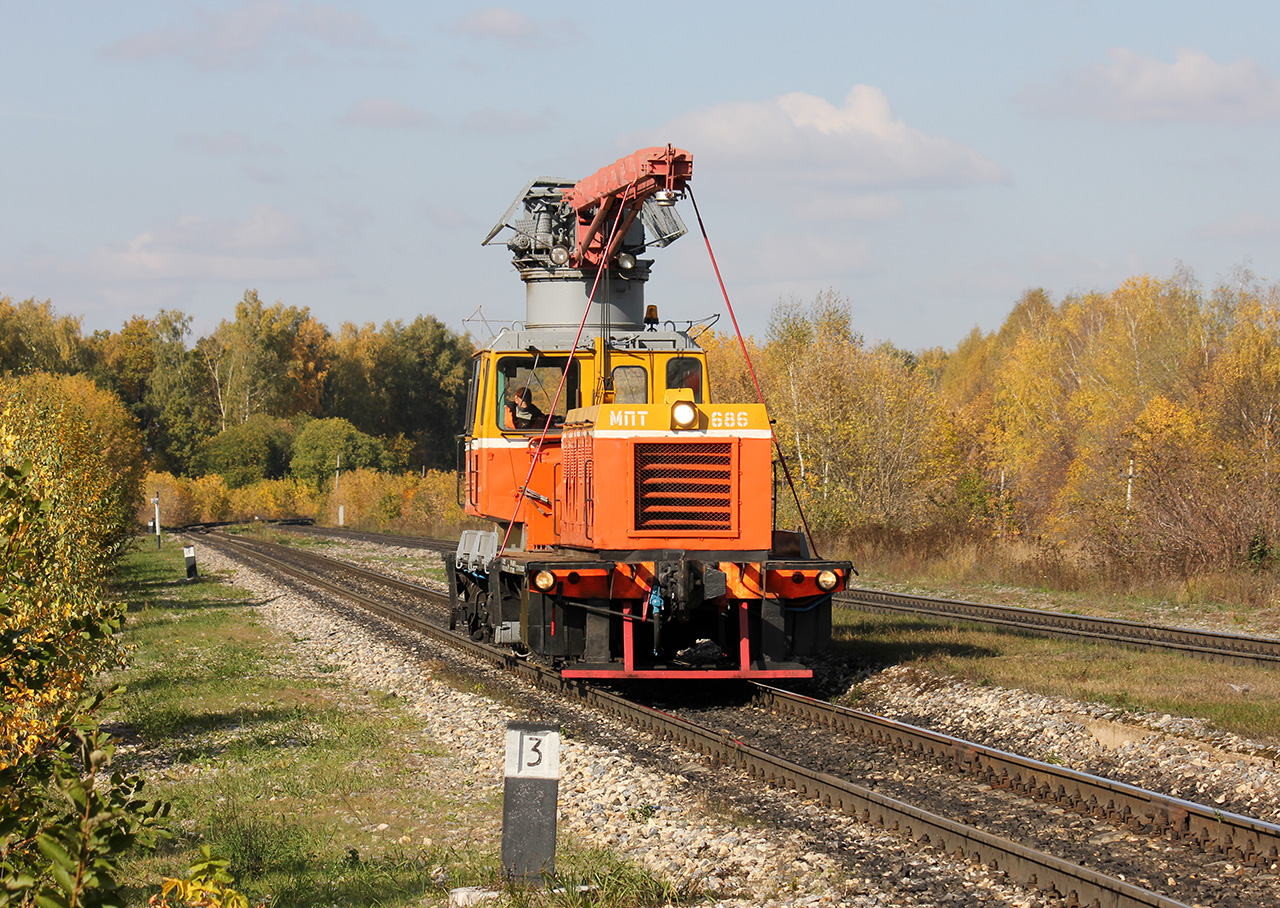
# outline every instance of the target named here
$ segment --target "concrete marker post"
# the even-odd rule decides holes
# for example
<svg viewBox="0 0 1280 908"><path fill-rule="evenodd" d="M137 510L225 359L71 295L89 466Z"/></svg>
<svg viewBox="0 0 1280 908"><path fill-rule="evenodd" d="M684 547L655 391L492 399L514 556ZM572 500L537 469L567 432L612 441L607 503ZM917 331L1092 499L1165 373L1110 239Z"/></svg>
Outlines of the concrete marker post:
<svg viewBox="0 0 1280 908"><path fill-rule="evenodd" d="M502 863L508 879L527 881L554 875L559 768L560 733L558 727L550 727L543 723L512 722L508 724L506 741L502 848Z"/></svg>

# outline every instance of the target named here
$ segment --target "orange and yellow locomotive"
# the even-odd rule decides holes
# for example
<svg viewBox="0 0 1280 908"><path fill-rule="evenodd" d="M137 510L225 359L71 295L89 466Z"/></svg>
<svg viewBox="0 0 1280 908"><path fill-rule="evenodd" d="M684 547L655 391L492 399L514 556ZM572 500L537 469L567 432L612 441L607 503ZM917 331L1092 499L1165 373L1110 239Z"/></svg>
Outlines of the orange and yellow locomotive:
<svg viewBox="0 0 1280 908"><path fill-rule="evenodd" d="M510 644L561 667L564 676L591 678L798 678L812 674L796 657L820 651L831 638L831 596L848 582L850 564L811 559L803 534L773 530L772 430L763 403L711 403L705 355L686 331L659 328L655 308L643 302L651 262L638 258L649 247L666 245L685 231L673 208L693 173L689 153L669 147L644 149L578 183L538 179L528 184L484 243L503 233L526 289L526 323L498 334L475 357L464 433L463 484L466 513L495 520L496 530L464 533L449 567L454 623L477 639Z"/></svg>

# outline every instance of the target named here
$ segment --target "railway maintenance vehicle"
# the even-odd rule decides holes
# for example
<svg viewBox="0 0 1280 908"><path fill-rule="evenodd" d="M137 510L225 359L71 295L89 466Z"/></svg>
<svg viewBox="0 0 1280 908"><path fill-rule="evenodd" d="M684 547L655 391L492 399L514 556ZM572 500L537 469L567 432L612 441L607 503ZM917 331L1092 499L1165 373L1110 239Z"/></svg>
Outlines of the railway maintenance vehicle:
<svg viewBox="0 0 1280 908"><path fill-rule="evenodd" d="M564 677L597 679L810 678L801 657L818 653L830 640L832 595L847 586L851 564L814 558L806 533L774 529L774 434L763 402L722 403L711 397L706 355L687 330L660 319L643 294L653 261L640 257L687 231L674 206L690 189L692 155L668 146L642 149L580 181L530 180L483 243L504 239L525 290L525 320L496 334L474 357L460 450L460 492L467 515L493 520L494 530L464 532L447 566L452 598L451 626L559 667Z"/></svg>

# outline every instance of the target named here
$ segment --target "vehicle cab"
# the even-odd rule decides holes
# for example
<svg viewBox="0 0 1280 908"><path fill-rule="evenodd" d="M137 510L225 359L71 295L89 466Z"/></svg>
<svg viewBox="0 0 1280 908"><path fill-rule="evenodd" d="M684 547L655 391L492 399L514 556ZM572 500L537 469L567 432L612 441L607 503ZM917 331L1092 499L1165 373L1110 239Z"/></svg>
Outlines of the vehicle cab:
<svg viewBox="0 0 1280 908"><path fill-rule="evenodd" d="M518 525L508 547L535 548L557 545L595 549L668 547L660 536L681 530L658 516L676 490L696 506L700 494L727 498L741 468L740 435L754 428L764 459L762 496L771 503L767 418L759 405L710 406L705 354L686 333L677 331L617 331L588 338L570 355L575 333L569 329L505 330L474 357L464 439L464 503L467 514ZM702 465L682 483L665 484L661 476L679 466L645 460L664 457L653 445L667 445L666 457L687 455ZM704 542L735 529L741 509L722 504L720 517L702 528L713 535L695 534ZM596 520L606 502L619 515L641 516L618 533L613 515L602 524ZM677 402L693 415L687 425L672 419ZM749 547L768 549L766 537ZM708 456L721 466L712 470Z"/></svg>

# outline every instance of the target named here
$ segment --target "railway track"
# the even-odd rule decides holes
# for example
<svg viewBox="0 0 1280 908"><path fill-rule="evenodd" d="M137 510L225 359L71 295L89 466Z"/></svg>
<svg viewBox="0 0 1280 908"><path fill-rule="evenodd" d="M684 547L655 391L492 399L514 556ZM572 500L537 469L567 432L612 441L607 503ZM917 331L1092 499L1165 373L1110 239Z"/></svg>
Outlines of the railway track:
<svg viewBox="0 0 1280 908"><path fill-rule="evenodd" d="M448 631L443 605L447 597L438 591L310 553L290 550L285 558L273 544L218 535L206 537L209 544L323 589L518 675L538 685L578 699L594 708L774 786L787 787L837 810L903 834L946 853L962 855L1008 874L1015 881L1061 894L1069 904L1173 907L1184 903L970 825L750 745L723 732L558 675L503 650L481 645ZM988 784L1103 819L1124 828L1179 842L1194 853L1207 853L1244 864L1268 866L1280 858L1280 827L1075 771L1034 761L785 691L757 685L756 702L784 720L812 723L887 744L896 752L925 757ZM351 582L322 579L317 573L336 573L440 605L433 618L422 609L389 604L387 595L353 590Z"/></svg>
<svg viewBox="0 0 1280 908"><path fill-rule="evenodd" d="M1169 651L1214 661L1245 664L1280 665L1280 639L1276 638L1144 624L1125 620L1077 615L1061 612L920 596L865 588L854 588L834 597L838 606L885 614L910 614L997 626L1022 633L1145 649ZM290 525L282 528L291 532L332 536L384 544L391 544L445 553L456 550L456 541L440 539L385 535L342 529Z"/></svg>
<svg viewBox="0 0 1280 908"><path fill-rule="evenodd" d="M1280 639L1146 624L1116 619L1075 615L1061 612L924 597L855 587L836 598L840 604L869 611L893 614L918 614L1006 627L1025 633L1068 638L1147 649L1168 650L1215 661L1280 665Z"/></svg>

